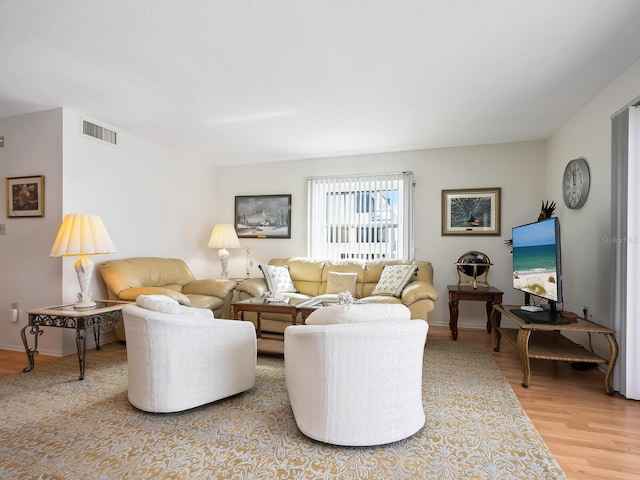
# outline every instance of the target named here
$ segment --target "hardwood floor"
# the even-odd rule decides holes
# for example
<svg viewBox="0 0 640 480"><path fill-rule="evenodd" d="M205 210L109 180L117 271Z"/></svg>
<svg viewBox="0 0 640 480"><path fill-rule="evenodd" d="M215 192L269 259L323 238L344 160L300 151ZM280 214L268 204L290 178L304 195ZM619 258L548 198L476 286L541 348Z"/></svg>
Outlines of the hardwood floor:
<svg viewBox="0 0 640 480"><path fill-rule="evenodd" d="M611 397L604 393L603 373L595 369L579 372L566 363L532 359L530 387L525 389L521 385L522 373L517 352L509 342L503 341L500 352L493 352L493 337L484 330L460 329L458 340L484 343L507 378L529 417L570 480L617 479L640 479L640 402L627 400L617 394ZM27 364L25 353L0 350L0 376L21 372ZM430 326L428 339L451 339L449 328L440 326ZM36 359L36 368L45 362L56 361L56 357L40 355Z"/></svg>
<svg viewBox="0 0 640 480"><path fill-rule="evenodd" d="M0 377L22 372L24 368L28 366L28 362L26 354L24 351L18 352L19 351L0 350ZM38 354L35 358L36 366L54 361L60 358L60 357L51 356Z"/></svg>
<svg viewBox="0 0 640 480"><path fill-rule="evenodd" d="M597 369L579 371L562 362L532 359L531 364L531 376L528 388L521 387L522 371L516 348L504 339L501 343L500 352L493 352L493 336L484 330L460 329L458 341L484 342L510 383L525 411L570 480L617 479L640 479L640 402L628 400L617 394L610 397L604 393L604 374ZM448 327L430 326L428 339L451 339Z"/></svg>

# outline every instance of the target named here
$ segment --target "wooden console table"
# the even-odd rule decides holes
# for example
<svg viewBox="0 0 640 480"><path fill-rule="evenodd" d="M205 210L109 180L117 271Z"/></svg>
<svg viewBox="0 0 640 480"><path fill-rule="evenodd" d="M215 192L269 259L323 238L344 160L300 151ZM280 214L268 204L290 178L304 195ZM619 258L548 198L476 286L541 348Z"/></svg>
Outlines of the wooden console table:
<svg viewBox="0 0 640 480"><path fill-rule="evenodd" d="M608 365L604 378L605 392L609 395L613 395L614 391L611 385L611 379L618 353L618 347L615 337L616 331L611 329L580 318L573 323L559 325L536 323L527 323L510 311L520 306L510 306L494 305L491 319L494 335L494 351L499 351L502 335L517 347L522 365L523 375L522 387L528 388L530 378L530 359L533 358L571 362L603 363ZM560 333L563 332L586 332L603 334L609 342L610 348L610 355L608 359L603 358L588 350L576 344ZM501 328L501 314L516 324L519 328Z"/></svg>
<svg viewBox="0 0 640 480"><path fill-rule="evenodd" d="M481 301L486 302L485 307L486 308L487 320L486 328L488 333L491 333L492 329L490 318L493 306L502 303L503 292L496 288L492 287L479 286L474 289L472 285L448 285L449 299L450 320L449 325L453 340L457 340L458 334L458 329L457 325L459 312L458 301Z"/></svg>

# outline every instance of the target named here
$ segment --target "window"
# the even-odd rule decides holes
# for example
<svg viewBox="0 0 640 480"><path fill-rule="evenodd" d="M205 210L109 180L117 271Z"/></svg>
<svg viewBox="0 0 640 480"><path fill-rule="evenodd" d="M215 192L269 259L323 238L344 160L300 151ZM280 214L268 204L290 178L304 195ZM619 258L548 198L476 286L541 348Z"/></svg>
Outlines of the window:
<svg viewBox="0 0 640 480"><path fill-rule="evenodd" d="M403 173L308 178L308 256L313 258L332 259L413 259L413 193L414 181L412 172Z"/></svg>

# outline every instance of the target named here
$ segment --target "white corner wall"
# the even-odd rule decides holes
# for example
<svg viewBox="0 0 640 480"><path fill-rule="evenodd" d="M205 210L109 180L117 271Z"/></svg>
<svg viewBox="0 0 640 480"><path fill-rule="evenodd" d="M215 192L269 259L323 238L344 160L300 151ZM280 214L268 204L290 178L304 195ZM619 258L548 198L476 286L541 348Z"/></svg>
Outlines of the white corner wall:
<svg viewBox="0 0 640 480"><path fill-rule="evenodd" d="M305 256L307 243L306 178L312 176L413 170L416 182L416 258L431 261L434 267L435 284L440 296L435 310L429 317L430 323L446 325L449 321L447 286L457 281L454 264L461 254L469 250L478 250L487 254L494 264L489 275L490 283L504 291L506 303L522 304L522 295L511 288L512 269L510 250L503 242L511 237L511 227L537 220L542 200L561 201L561 197L546 198L546 173L545 141L413 151L238 166L218 167L216 190L219 221L233 222L235 195L274 194L292 194L292 239L241 239L242 249L232 250L229 266L230 276L244 276L245 260L245 249L250 247L254 264L252 275L259 276L258 264L274 257ZM501 236L441 236L441 190L446 189L468 188L502 187L501 214ZM460 302L459 326L483 327L487 321L483 302Z"/></svg>
<svg viewBox="0 0 640 480"><path fill-rule="evenodd" d="M3 182L2 211L0 222L6 224L6 235L0 236L0 349L23 350L19 331L28 323L27 310L41 306L58 304L61 300L60 286L61 262L48 256L60 222L62 155L62 109L55 109L42 112L0 119L0 136L5 136L5 147L0 150L0 176ZM44 175L44 218L7 218L5 206L6 190L5 177ZM44 353L60 353L63 334L60 329L48 329L47 333L39 338L39 352ZM18 323L8 322L8 313L12 303L18 303L20 312Z"/></svg>
<svg viewBox="0 0 640 480"><path fill-rule="evenodd" d="M99 264L108 259L138 256L157 256L183 258L198 278L212 277L218 261L215 250L205 247L216 219L215 190L215 169L194 158L186 158L126 132L116 125L112 127L119 131L119 144L116 148L80 135L81 114L67 109L58 109L34 114L0 119L0 135L4 135L7 146L0 150L0 171L4 177L45 174L45 217L41 219L2 219L7 225L7 236L0 236L0 254L2 269L0 273L0 348L23 350L19 331L28 321L26 311L33 308L75 301L79 289L73 265L76 258L50 258L49 253L63 216L69 213L95 213L101 216L117 248L117 254L94 256L95 269L91 288L95 299L106 298L106 291L99 272ZM75 352L75 332L71 329L47 328L39 341L39 351L44 354L65 355ZM11 324L5 319L12 302L20 303L21 314L19 324ZM93 340L90 334L87 338L90 349ZM110 126L99 119L92 119L97 123Z"/></svg>
<svg viewBox="0 0 640 480"><path fill-rule="evenodd" d="M611 245L609 241L611 228L611 116L634 99L640 95L640 61L637 61L578 112L548 140L547 157L547 180L549 196L561 197L561 178L567 162L574 158L583 157L589 164L591 175L591 187L588 200L580 210L572 210L559 203L558 216L561 222L563 249L564 297L565 309L582 314L583 305L589 307L595 314L595 322L607 326L613 326L609 314L611 307L610 283L611 273ZM594 335L595 348L598 353L608 356L608 343ZM588 344L587 336L577 336L576 340L583 344Z"/></svg>

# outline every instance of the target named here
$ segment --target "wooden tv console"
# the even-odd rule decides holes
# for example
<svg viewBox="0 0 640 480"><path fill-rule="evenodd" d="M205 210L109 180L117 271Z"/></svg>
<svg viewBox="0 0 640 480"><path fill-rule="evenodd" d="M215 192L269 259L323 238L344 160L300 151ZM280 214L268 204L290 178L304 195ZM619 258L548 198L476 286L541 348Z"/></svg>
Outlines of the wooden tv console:
<svg viewBox="0 0 640 480"><path fill-rule="evenodd" d="M522 387L528 387L530 379L530 358L573 362L602 363L607 364L604 380L607 395L613 395L614 391L611 385L611 379L618 353L618 346L615 337L616 331L599 325L581 318L572 323L559 325L536 323L527 323L510 311L521 307L500 305L495 304L490 319L492 324L494 336L494 351L499 352L501 337L503 336L516 346L520 356L523 372ZM603 334L608 340L610 347L610 356L608 360L576 344L560 333L563 332L586 332ZM514 322L519 328L501 328L501 320L503 316Z"/></svg>

